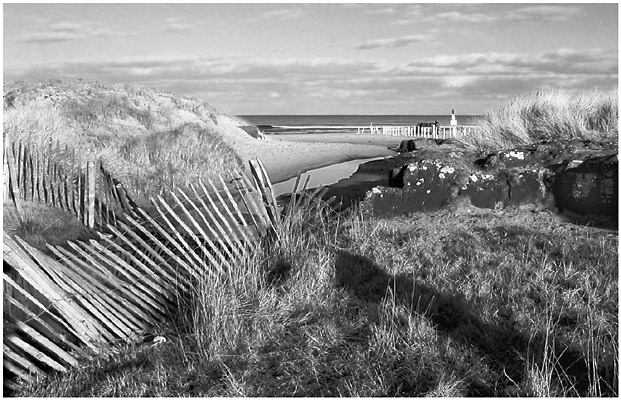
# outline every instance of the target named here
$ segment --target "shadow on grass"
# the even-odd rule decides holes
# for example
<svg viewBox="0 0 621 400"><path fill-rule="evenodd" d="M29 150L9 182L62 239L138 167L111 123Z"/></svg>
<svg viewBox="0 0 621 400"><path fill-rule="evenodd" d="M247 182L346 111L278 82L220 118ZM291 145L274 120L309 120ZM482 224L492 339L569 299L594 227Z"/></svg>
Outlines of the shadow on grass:
<svg viewBox="0 0 621 400"><path fill-rule="evenodd" d="M406 307L410 312L425 316L435 325L438 332L465 346L473 348L487 363L489 368L497 373L500 379L492 386L480 381L468 382L468 396L499 396L520 393L506 393L505 390L520 384L525 379L526 361L529 358L541 367L545 345L545 335L539 332L532 337L514 329L511 323L487 323L470 310L466 302L457 296L444 294L432 287L415 282L410 277L390 275L368 258L341 251L335 256L336 284L345 288L362 300L380 305L390 287L395 295L395 303ZM588 394L589 382L587 363L583 355L563 345L559 339L554 339L555 347L553 356L558 361L555 379L563 383L563 387L573 387L577 395L584 396ZM604 396L616 395L612 388L612 376L609 382L600 382Z"/></svg>

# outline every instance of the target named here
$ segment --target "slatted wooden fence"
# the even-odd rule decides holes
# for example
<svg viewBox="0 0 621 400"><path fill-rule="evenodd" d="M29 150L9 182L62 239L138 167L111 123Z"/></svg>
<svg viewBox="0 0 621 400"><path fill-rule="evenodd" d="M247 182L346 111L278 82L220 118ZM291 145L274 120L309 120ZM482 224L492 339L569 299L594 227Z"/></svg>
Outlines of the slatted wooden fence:
<svg viewBox="0 0 621 400"><path fill-rule="evenodd" d="M419 137L437 139L457 138L475 132L479 128L475 125L443 126L425 126L421 125L405 126L372 126L356 127L356 134L384 135L387 136L400 136Z"/></svg>
<svg viewBox="0 0 621 400"><path fill-rule="evenodd" d="M122 185L106 170L100 161L79 162L73 149L68 146L62 146L57 142L42 144L14 142L5 137L3 159L4 169L4 199L10 199L14 202L18 216L22 216L21 201L35 201L62 209L74 215L87 227L104 226L109 223L115 223L116 213L120 210L126 213L131 211L130 199Z"/></svg>
<svg viewBox="0 0 621 400"><path fill-rule="evenodd" d="M111 342L136 340L176 311L178 296L191 289L195 281L207 275L220 274L239 265L241 258L271 232L276 232L281 219L269 178L259 160L250 162L252 180L241 171L236 171L234 179L228 182L219 177L217 182L199 182L185 190L177 189L169 193L172 200L166 201L160 195L151 200L154 209L146 211L127 198L129 212L105 224L105 233L99 233L99 240L70 242L65 246L46 245L50 254L45 254L20 239L3 232L3 277L5 288L3 295L5 329L3 338L4 368L14 379L5 381L5 387L13 387L15 379L31 380L32 375L64 370L77 363L78 356L88 350L98 352ZM17 165L32 163L22 150L18 150ZM56 191L51 178L41 186L52 194ZM36 187L31 179L22 186L16 183L12 188ZM24 176L13 173L11 183L19 181ZM67 203L51 201L51 205L63 208ZM37 191L32 189L27 192L31 199ZM34 161L32 165L50 165ZM67 197L68 189L60 197Z"/></svg>

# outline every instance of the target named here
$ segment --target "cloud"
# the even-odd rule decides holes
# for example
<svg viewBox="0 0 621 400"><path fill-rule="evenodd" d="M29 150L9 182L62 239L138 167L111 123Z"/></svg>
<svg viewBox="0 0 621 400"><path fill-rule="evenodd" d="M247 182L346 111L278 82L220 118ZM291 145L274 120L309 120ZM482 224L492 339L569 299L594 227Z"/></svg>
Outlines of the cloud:
<svg viewBox="0 0 621 400"><path fill-rule="evenodd" d="M296 8L294 9L278 9L265 12L261 14L261 18L268 19L289 20L301 18L305 13L301 8Z"/></svg>
<svg viewBox="0 0 621 400"><path fill-rule="evenodd" d="M194 25L186 21L185 18L175 17L173 18L167 18L163 21L165 22L164 31L170 33L183 33L191 29Z"/></svg>
<svg viewBox="0 0 621 400"><path fill-rule="evenodd" d="M536 6L529 6L516 9L484 13L476 12L450 11L438 13L425 19L430 20L443 20L449 22L486 23L495 22L510 22L533 21L543 22L562 21L569 20L581 13L580 7L563 5L538 5Z"/></svg>
<svg viewBox="0 0 621 400"><path fill-rule="evenodd" d="M370 40L363 43L355 47L356 49L365 50L379 48L393 48L406 46L410 44L415 43L421 42L427 39L427 35L407 35L402 37L381 39Z"/></svg>
<svg viewBox="0 0 621 400"><path fill-rule="evenodd" d="M287 59L231 57L161 57L61 62L35 66L30 68L5 66L5 80L46 80L50 78L70 79L80 77L90 80L143 84L190 96L203 97L221 110L247 110L260 113L263 106L275 112L309 112L324 113L349 107L353 110L360 106L360 113L374 101L386 112L401 101L400 108L417 98L436 99L441 97L467 99L473 103L498 96L509 96L547 86L569 86L577 88L617 87L617 52L604 49L560 49L551 52L529 53L477 53L420 58L397 65L374 60L364 62L334 58L293 58Z"/></svg>
<svg viewBox="0 0 621 400"><path fill-rule="evenodd" d="M37 32L26 33L16 36L16 41L26 43L44 44L68 41L85 40L94 38L122 36L118 33L106 27L102 23L96 22L86 22L80 23L63 21L51 25L48 30Z"/></svg>

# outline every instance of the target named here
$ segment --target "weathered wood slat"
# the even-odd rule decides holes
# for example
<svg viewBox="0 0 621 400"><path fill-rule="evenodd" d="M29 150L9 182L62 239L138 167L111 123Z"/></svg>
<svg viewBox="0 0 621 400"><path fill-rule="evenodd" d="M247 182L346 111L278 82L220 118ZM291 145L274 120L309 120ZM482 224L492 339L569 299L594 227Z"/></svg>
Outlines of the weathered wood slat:
<svg viewBox="0 0 621 400"><path fill-rule="evenodd" d="M67 259L62 259L66 264L58 263L62 268L62 274L67 283L74 287L77 293L79 293L93 304L97 306L100 311L111 324L123 333L118 336L125 337L132 337L132 332L143 328L130 320L125 314L127 312L120 307L117 302L121 299L113 297L115 293L106 288L94 279L88 272L80 274L80 269L74 263L70 263ZM59 251L55 254L59 255ZM69 283L73 280L73 284Z"/></svg>
<svg viewBox="0 0 621 400"><path fill-rule="evenodd" d="M232 249L236 249L239 245L239 241L232 239L230 235L228 235L219 223L219 222L214 219L213 215L197 191L194 185L190 184L190 187L201 206L201 212L195 202L189 200L188 196L182 191L180 192L188 202L192 205L194 209L201 218L205 226L213 237L223 237L227 245ZM233 257L232 252L229 252L227 247L227 253L231 257ZM201 233L206 237L207 233ZM218 232L213 228L214 225ZM208 217L210 221L206 221Z"/></svg>
<svg viewBox="0 0 621 400"><path fill-rule="evenodd" d="M228 187L221 176L217 176L222 186L227 199L228 199L230 206L226 206L227 203L223 200L220 201L225 205L225 209L232 221L237 221L241 222L241 227L237 223L236 229L243 237L243 239L242 248L246 247L243 244L244 243L251 244L255 242L250 238L249 227L239 207L237 202L234 198ZM216 195L221 199L219 192L216 192ZM233 216L232 211L235 211L236 217ZM239 234L235 233L235 237L237 238ZM209 182L213 188L214 187L210 180Z"/></svg>
<svg viewBox="0 0 621 400"><path fill-rule="evenodd" d="M77 339L81 339L77 331L71 326L51 312L33 296L5 274L3 274L4 283L5 281L42 311L37 315L36 315L22 304L15 301L16 305L32 319L36 321L50 331L50 333L55 334L67 345L80 354L82 350L74 344L72 339L65 334L59 332L40 317L43 314L61 327L63 327L66 331Z"/></svg>
<svg viewBox="0 0 621 400"><path fill-rule="evenodd" d="M194 231L189 228L186 224L183 224L184 227L195 242L212 263L218 268L219 272L222 272L222 265L226 265L228 263L228 259L222 253L221 248L227 251L228 250L221 240L219 240L220 248L216 246L198 223L184 205L180 199L176 196L174 192L169 193L178 206L184 213L189 221L207 243L210 248L208 249ZM213 251L218 255L219 261L215 260L211 253ZM196 209L199 214L201 214L200 210ZM229 257L233 256L228 251ZM179 189L177 190L181 193L184 193ZM190 205L194 202L189 201Z"/></svg>
<svg viewBox="0 0 621 400"><path fill-rule="evenodd" d="M137 241L143 246L142 249L146 250L160 262L160 266L151 264L153 271L159 272L168 281L170 285L178 281L186 288L189 286L189 282L185 276L176 268L169 264L169 262L159 255L156 250L147 244L129 227L120 221L118 225L128 236ZM183 271L189 270L189 266L180 258L143 226L131 217L127 216L128 223L133 227L144 234L162 251L181 267ZM120 239L130 246L135 251L142 254L124 235L110 227L111 231ZM143 210L138 211L143 213L143 217L157 230L162 228ZM167 289L174 290L173 286L166 286ZM147 256L145 260L150 260ZM160 230L158 233L162 233Z"/></svg>
<svg viewBox="0 0 621 400"><path fill-rule="evenodd" d="M133 281L132 287L126 282L113 275L104 278L100 275L93 274L92 283L104 296L109 296L117 302L110 301L111 306L116 309L119 317L126 319L125 324L130 327L134 326L134 329L144 329L153 322L153 317L143 309L147 306L142 298L138 295ZM83 242L78 242L84 251L77 247L74 248L94 263L98 263L95 257L101 258L101 254L95 249ZM99 281L94 278L104 279L108 279L107 283L115 287L111 289L106 288L102 285L98 285Z"/></svg>
<svg viewBox="0 0 621 400"><path fill-rule="evenodd" d="M102 318L107 324L111 323L110 327L112 331L122 338L131 336L132 329L136 330L144 328L144 325L140 326L132 322L127 322L126 311L122 311L117 304L123 302L123 298L114 291L96 284L98 282L91 277L94 276L102 280L107 280L99 272L86 262L65 249L47 245L53 251L69 266L75 267L75 273L68 268L63 271L68 278L70 277L82 285L74 285L78 288L81 286L88 290L87 292L77 291L91 301L100 304L99 312L103 314ZM84 252L74 244L70 242L71 247L77 252L84 256ZM144 315L139 309L136 313L148 321L149 317ZM90 280L90 283L79 277L81 271L85 278ZM135 309L125 302L124 307ZM117 287L118 291L127 292L118 287ZM72 259L71 265L68 258ZM119 321L119 317L123 319L123 321Z"/></svg>
<svg viewBox="0 0 621 400"><path fill-rule="evenodd" d="M57 264L47 256L39 258L35 258L39 265L58 287L62 290L65 297L73 299L74 311L81 312L94 328L97 334L102 336L104 340L111 341L115 339L115 330L110 328L111 323L99 310L93 303L92 297L75 285L71 285L66 276L62 276L57 272L59 269L58 265L54 265L54 269L50 264ZM97 318L92 318L93 315Z"/></svg>
<svg viewBox="0 0 621 400"><path fill-rule="evenodd" d="M42 370L33 363L29 361L24 357L20 355L10 348L7 344L3 343L3 351L4 355L3 366L23 380L29 382L33 382L34 380L32 373L37 374L45 374Z"/></svg>
<svg viewBox="0 0 621 400"><path fill-rule="evenodd" d="M98 256L103 259L104 255L110 260L120 266L119 270L126 277L127 281L133 283L137 290L132 292L144 302L155 318L160 318L165 316L165 304L170 301L171 293L163 289L161 285L156 284L151 277L140 273L131 265L127 263L121 258L94 240L91 240L90 244L93 249L99 252Z"/></svg>
<svg viewBox="0 0 621 400"><path fill-rule="evenodd" d="M52 353L63 362L71 366L76 366L78 363L77 359L41 334L26 324L22 322L13 319L9 316L7 319L12 323L13 323L17 326L19 330L23 332L29 336L35 341L39 343Z"/></svg>
<svg viewBox="0 0 621 400"><path fill-rule="evenodd" d="M152 226L156 227L159 231L180 253L187 265L186 272L190 273L194 278L199 279L201 275L201 261L192 250L191 248L180 235L175 235L177 238L173 238L170 233L152 219ZM161 218L172 232L177 232L177 230L171 221L166 216L155 200L151 199L151 201L159 214L159 218Z"/></svg>
<svg viewBox="0 0 621 400"><path fill-rule="evenodd" d="M170 195L185 216L186 220L182 219L180 214L176 213L178 219L183 222L183 226L201 251L208 256L208 259L214 258L212 253L215 253L220 260L211 261L219 265L219 269L223 265L227 264L229 259L233 257L231 252L225 243L222 236L211 237L207 234L189 211L184 204L174 192L170 192ZM202 215L204 213L196 207L195 209L198 215ZM196 230L195 232L185 221L189 221ZM185 195L182 190L177 189L179 193L183 193ZM191 200L188 204L194 204ZM201 235L201 239L197 234L197 233ZM204 245L206 241L207 246Z"/></svg>
<svg viewBox="0 0 621 400"><path fill-rule="evenodd" d="M48 366L60 372L64 372L68 369L44 353L15 335L9 335L4 338L7 342L11 343L25 353Z"/></svg>
<svg viewBox="0 0 621 400"><path fill-rule="evenodd" d="M243 177L247 179L242 183L236 181L236 188L241 194L241 199L245 207L248 211L254 227L256 231L256 235L260 236L268 224L264 217L266 214L265 208L256 200L255 195L256 192L251 191L252 186L248 185L247 177L244 174ZM249 242L253 243L254 241Z"/></svg>
<svg viewBox="0 0 621 400"><path fill-rule="evenodd" d="M16 325L22 324L28 326L26 323L31 320L36 322L47 330L49 334L79 354L84 354L83 350L76 346L65 334L59 333L57 329L52 327L38 315L35 314L21 303L13 298L8 296L5 293L4 299L22 311L28 318L25 322L14 320ZM8 319L13 317L5 315L4 318ZM36 333L44 337L46 337L40 332ZM49 313L44 313L49 316Z"/></svg>
<svg viewBox="0 0 621 400"><path fill-rule="evenodd" d="M209 192L203 183L199 181L199 185L204 193L204 197L200 197L202 202L202 198L206 198L209 206L204 206L207 214L216 227L219 227L220 230L224 231L224 228L230 232L231 237L238 241L239 241L237 235L232 233L234 231L231 225L231 221L224 217L220 211L217 203L211 196Z"/></svg>
<svg viewBox="0 0 621 400"><path fill-rule="evenodd" d="M4 246L3 251L3 260L10 265L37 290L55 305L55 307L61 314L74 328L77 337L90 347L96 349L95 343L100 341L101 337L96 326L78 304L45 274L41 272L39 268L34 262L17 243L16 241L20 242L21 246L30 247L18 238L14 241L10 236L5 233L3 237Z"/></svg>

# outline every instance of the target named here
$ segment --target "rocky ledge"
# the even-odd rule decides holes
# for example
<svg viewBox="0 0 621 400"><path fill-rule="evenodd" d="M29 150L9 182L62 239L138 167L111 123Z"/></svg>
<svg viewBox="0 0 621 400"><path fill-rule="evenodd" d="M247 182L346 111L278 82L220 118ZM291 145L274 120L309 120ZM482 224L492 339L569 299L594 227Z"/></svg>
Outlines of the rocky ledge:
<svg viewBox="0 0 621 400"><path fill-rule="evenodd" d="M473 153L455 141L435 141L427 139L402 143L399 150L410 156L405 165L392 169L389 174L388 187L377 186L367 192L360 204L363 212L377 216L392 216L421 211L425 212L434 211L447 206L467 205L491 209L528 205L546 208L555 208L561 212L567 210L580 215L599 215L612 216L618 214L618 159L617 138L598 140L561 140L550 142L539 142L526 146L487 154Z"/></svg>

